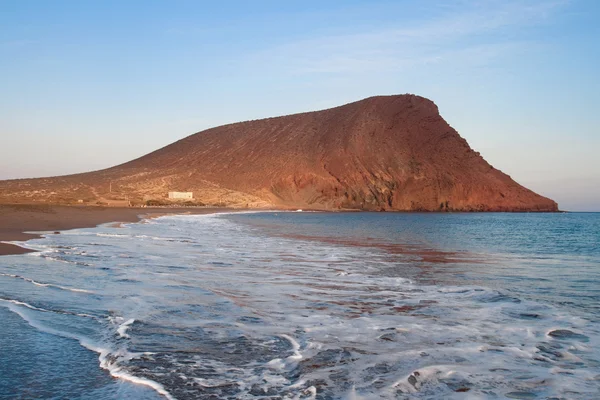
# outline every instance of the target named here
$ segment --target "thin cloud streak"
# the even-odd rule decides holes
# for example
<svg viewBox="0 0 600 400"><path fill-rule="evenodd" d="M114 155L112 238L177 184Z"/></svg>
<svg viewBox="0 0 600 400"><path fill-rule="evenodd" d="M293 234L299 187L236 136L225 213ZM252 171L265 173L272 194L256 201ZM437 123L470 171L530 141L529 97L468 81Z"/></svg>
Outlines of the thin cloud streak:
<svg viewBox="0 0 600 400"><path fill-rule="evenodd" d="M473 63L480 66L483 60L493 61L496 57L508 54L513 49L521 49L526 45L534 45L529 41L511 39L507 32L516 29L533 27L542 23L560 10L568 1L560 1L527 3L519 2L485 2L485 7L479 1L467 11L459 12L454 10L433 21L427 21L418 26L386 28L358 34L328 36L295 41L254 54L250 60L257 64L267 65L294 75L299 74L324 73L356 73L399 70L425 66L442 62L454 62L462 58L465 64Z"/></svg>

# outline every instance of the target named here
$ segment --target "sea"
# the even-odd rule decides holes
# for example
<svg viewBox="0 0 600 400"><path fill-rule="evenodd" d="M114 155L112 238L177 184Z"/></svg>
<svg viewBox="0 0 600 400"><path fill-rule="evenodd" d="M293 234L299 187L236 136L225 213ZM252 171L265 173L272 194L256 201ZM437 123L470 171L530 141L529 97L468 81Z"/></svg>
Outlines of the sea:
<svg viewBox="0 0 600 400"><path fill-rule="evenodd" d="M166 216L137 223L65 231L18 244L38 252L0 258L0 399L566 399L600 399L600 213L334 213L277 211Z"/></svg>

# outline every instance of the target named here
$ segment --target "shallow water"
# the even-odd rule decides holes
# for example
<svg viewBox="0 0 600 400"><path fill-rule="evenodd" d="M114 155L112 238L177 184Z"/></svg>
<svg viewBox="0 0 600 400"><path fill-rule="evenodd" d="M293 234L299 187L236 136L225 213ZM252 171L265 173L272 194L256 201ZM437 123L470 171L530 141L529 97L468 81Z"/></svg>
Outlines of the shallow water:
<svg viewBox="0 0 600 400"><path fill-rule="evenodd" d="M139 224L68 231L27 242L27 246L42 252L0 258L0 398L173 398L272 399L447 398L592 399L600 396L600 214L483 214L277 213L169 216Z"/></svg>

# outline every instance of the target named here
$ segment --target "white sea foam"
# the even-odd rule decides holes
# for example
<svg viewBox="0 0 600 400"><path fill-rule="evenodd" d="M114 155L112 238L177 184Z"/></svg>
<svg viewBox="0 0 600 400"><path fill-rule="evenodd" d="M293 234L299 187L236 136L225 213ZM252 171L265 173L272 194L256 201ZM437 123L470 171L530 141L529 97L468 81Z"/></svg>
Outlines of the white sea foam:
<svg viewBox="0 0 600 400"><path fill-rule="evenodd" d="M36 286L42 287L46 287L58 289L68 291L79 293L85 293L92 294L95 292L85 289L81 289L63 286L54 284L38 282L32 279L25 277L19 275L11 274L0 273L0 276L11 277L11 278L20 279L27 282L31 283Z"/></svg>
<svg viewBox="0 0 600 400"><path fill-rule="evenodd" d="M109 233L97 233L96 236L100 237L119 238L129 238L132 236L130 235L125 234Z"/></svg>
<svg viewBox="0 0 600 400"><path fill-rule="evenodd" d="M33 310L45 312L50 312L52 311L48 310L30 305L30 304L16 300L8 299L0 299L1 302L11 303L12 304L22 306ZM12 311L13 309L9 307Z"/></svg>
<svg viewBox="0 0 600 400"><path fill-rule="evenodd" d="M127 333L127 331L131 325L135 322L135 319L130 319L124 322L125 323L120 324L117 330L117 334L122 338L130 338L130 337Z"/></svg>
<svg viewBox="0 0 600 400"><path fill-rule="evenodd" d="M170 400L175 400L175 397L173 396L166 390L164 386L157 382L146 378L138 377L129 373L125 371L119 367L113 367L111 364L103 362L101 358L101 367L108 370L111 375L116 378L136 384L144 385L151 388L161 395Z"/></svg>
<svg viewBox="0 0 600 400"><path fill-rule="evenodd" d="M298 342L290 336L282 333L281 337L285 339L292 345L293 355L287 357L286 359L276 358L268 362L267 365L269 368L281 370L286 369L291 369L297 365L297 364L303 357L299 350L300 350L300 346Z"/></svg>

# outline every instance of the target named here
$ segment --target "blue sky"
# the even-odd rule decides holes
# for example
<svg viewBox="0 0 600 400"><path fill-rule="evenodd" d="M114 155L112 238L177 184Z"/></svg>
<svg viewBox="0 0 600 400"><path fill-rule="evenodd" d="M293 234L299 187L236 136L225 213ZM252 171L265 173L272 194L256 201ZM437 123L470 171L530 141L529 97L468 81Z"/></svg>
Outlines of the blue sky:
<svg viewBox="0 0 600 400"><path fill-rule="evenodd" d="M531 189L557 200L563 210L600 210L600 1L584 0L287 1L56 1L0 0L0 179L55 175L98 169L124 162L198 131L225 123L326 108L377 94L415 93L436 101L444 118L488 161Z"/></svg>

